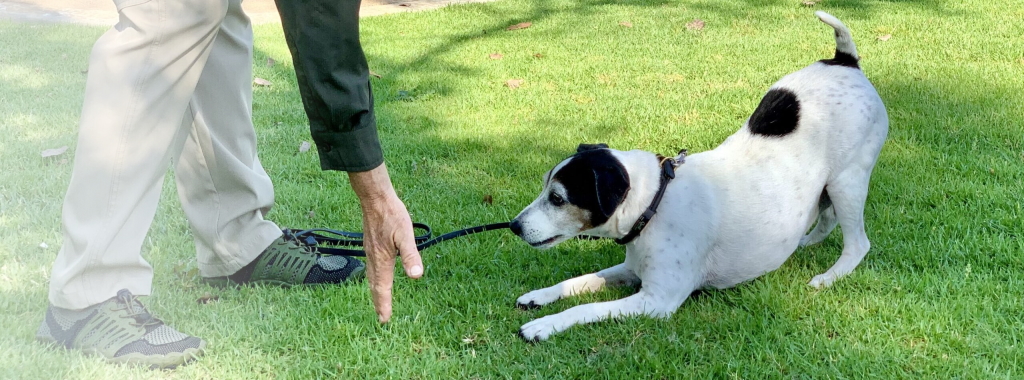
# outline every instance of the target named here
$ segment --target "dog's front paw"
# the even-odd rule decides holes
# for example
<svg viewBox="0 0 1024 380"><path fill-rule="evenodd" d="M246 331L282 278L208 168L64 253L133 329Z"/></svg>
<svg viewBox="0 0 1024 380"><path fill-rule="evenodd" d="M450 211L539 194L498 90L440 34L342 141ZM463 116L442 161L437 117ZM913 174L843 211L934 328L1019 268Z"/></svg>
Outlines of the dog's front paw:
<svg viewBox="0 0 1024 380"><path fill-rule="evenodd" d="M516 303L518 308L527 309L538 308L544 305L549 304L558 300L560 295L557 291L553 291L549 288L532 291L518 298Z"/></svg>
<svg viewBox="0 0 1024 380"><path fill-rule="evenodd" d="M825 288L830 286L839 277L831 273L827 272L826 273L818 275L812 278L808 285L813 287L819 289Z"/></svg>
<svg viewBox="0 0 1024 380"><path fill-rule="evenodd" d="M563 330L568 326L561 326L560 318L555 314L534 320L522 326L519 331L519 336L523 339L529 342L537 342L546 340L555 333Z"/></svg>

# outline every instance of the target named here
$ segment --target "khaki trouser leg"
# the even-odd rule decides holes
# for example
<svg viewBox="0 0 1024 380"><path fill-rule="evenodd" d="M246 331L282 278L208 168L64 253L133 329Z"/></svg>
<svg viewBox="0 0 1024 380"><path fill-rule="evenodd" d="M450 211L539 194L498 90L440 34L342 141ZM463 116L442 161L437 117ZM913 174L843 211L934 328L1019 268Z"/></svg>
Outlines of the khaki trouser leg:
<svg viewBox="0 0 1024 380"><path fill-rule="evenodd" d="M188 130L182 128L182 116L187 108L228 8L228 0L126 0L119 3L119 22L96 42L91 55L73 171L63 210L64 243L52 269L49 299L54 306L70 309L81 309L113 297L119 289L126 288L136 294L150 294L152 269L139 253L155 212L163 176L174 152L182 152Z"/></svg>
<svg viewBox="0 0 1024 380"><path fill-rule="evenodd" d="M277 225L262 218L274 203L273 185L257 156L256 137L251 118L252 90L252 46L253 38L251 26L238 1L234 0L230 5L183 121L190 133L175 167L178 193L195 238L200 274L206 277L231 275L250 262L283 233Z"/></svg>

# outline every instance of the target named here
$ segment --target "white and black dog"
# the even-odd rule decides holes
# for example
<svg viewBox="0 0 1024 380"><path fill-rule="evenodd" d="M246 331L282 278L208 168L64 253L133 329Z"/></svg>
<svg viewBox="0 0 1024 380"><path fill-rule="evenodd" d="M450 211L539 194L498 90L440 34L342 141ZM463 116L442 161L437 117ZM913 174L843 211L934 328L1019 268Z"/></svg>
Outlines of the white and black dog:
<svg viewBox="0 0 1024 380"><path fill-rule="evenodd" d="M547 172L542 193L512 221L512 231L535 248L546 249L580 234L619 239L626 247L625 263L524 294L516 302L521 307L536 307L569 296L596 291L607 285L642 285L638 293L620 300L582 305L529 322L518 332L525 340L543 340L574 325L627 315L669 316L698 288L728 288L779 268L798 247L822 242L838 223L842 228L844 249L834 266L810 281L811 287L824 287L852 272L870 250L863 217L870 176L888 132L888 118L883 102L858 65L859 58L848 28L832 15L818 11L815 15L835 30L836 49L835 58L822 60L782 78L770 88L744 126L713 150L686 157L666 158L642 150L618 151L603 145L581 145L577 153Z"/></svg>

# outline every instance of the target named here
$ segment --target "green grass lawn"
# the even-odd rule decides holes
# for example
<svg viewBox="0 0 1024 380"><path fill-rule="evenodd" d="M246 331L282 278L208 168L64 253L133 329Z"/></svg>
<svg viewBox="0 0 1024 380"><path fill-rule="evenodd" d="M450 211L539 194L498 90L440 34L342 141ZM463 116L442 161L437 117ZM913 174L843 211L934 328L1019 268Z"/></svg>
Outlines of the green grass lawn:
<svg viewBox="0 0 1024 380"><path fill-rule="evenodd" d="M1019 0L905 1L828 0L806 7L798 0L504 0L364 19L362 37L372 71L381 136L394 183L415 218L442 232L511 218L537 195L543 173L583 142L606 142L616 148L672 153L683 147L695 152L711 149L741 126L771 82L833 52L832 30L811 15L816 8L831 12L852 28L864 69L889 107L890 133L873 178L866 214L872 250L858 269L829 289L816 291L805 284L837 260L842 238L837 231L822 245L797 251L781 269L733 289L696 294L668 320L633 318L572 328L541 344L526 344L515 335L520 324L579 304L624 297L630 289L612 289L527 312L514 308L514 300L525 292L621 262L624 250L608 241L572 241L541 253L506 232L492 232L449 242L423 252L427 275L421 281L397 280L393 322L378 326L365 286L285 289L270 288L214 289L199 283L191 238L169 177L161 205L143 251L156 270L155 293L144 302L174 327L209 340L208 355L195 364L165 373L108 365L98 359L38 345L32 338L44 312L50 266L59 247L61 203L69 178L89 48L102 28L0 22L0 378L28 379L167 378L191 379L330 378L460 379L465 378L799 378L803 379L918 378L1024 378L1024 25L1024 2ZM315 152L298 152L309 134L279 24L256 27L256 75L274 84L255 89L254 113L263 162L276 184L277 206L269 216L283 226L358 229L358 206L343 174L320 171ZM72 150L55 158L41 159L40 151L67 145ZM221 298L207 305L195 302L207 292ZM699 17L705 28L693 31L685 25ZM528 29L505 31L518 22L533 22ZM508 79L523 79L519 89L505 87Z"/></svg>

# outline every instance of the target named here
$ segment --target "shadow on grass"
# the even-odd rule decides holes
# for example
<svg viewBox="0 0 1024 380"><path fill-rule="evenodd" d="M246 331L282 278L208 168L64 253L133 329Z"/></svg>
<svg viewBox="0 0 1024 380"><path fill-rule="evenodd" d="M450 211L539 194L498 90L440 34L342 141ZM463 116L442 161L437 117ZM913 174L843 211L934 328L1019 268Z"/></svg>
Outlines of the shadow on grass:
<svg viewBox="0 0 1024 380"><path fill-rule="evenodd" d="M877 73L867 70L890 110L891 135L875 173L867 214L873 250L862 267L909 272L944 270L934 263L956 267L971 262L976 269L1019 266L1020 234L1019 191L1024 174L1021 170L1021 105L1004 99L1016 90L1006 84L983 80L984 73L972 72L974 91L964 92L953 82L933 78L915 79L904 72ZM509 131L498 140L483 136L443 137L449 125L420 108L403 106L419 100L401 100L394 93L405 76L427 77L441 71L467 76L481 76L471 65L449 62L444 55L470 42L496 38L509 25L526 21L538 23L562 13L584 18L611 6L690 7L698 18L706 11L724 19L741 20L758 8L778 6L784 1L751 1L729 7L710 2L638 1L600 1L553 4L538 0L520 12L508 15L494 3L466 6L492 16L486 29L452 33L409 60L394 63L379 55L369 57L372 65L392 68L384 78L372 80L375 86L386 91L376 92L378 119L394 122L382 136L396 181L412 210L442 230L513 217L540 188L540 175L571 152L573 147L550 136L569 132L566 127L577 123L572 114L533 121L534 130ZM1 85L21 101L0 103L0 121L23 120L28 128L43 128L45 124L17 104L34 103L35 112L50 112L49 118L73 122L79 110L85 57L94 37L62 33L51 27L34 27L34 33L20 33L17 44L42 49L65 49L78 61L40 60L51 55L15 54L1 56L4 67L40 68L47 80L37 85L5 78ZM0 230L9 231L43 215L51 234L59 233L59 202L52 201L62 190L70 168L38 159L39 145L51 140L73 142L74 128L64 128L57 136L20 134L4 139L0 151L4 169ZM611 245L580 244L572 247L594 248L596 252L581 256L601 263L565 262L557 269L544 268L554 260L523 259L519 255L530 250L523 245L490 256L462 255L468 261L497 259L509 263L533 285L560 279L615 262L622 249ZM840 235L835 233L823 247L798 250L790 266L819 274L838 258ZM302 116L295 88L282 85L271 96L288 100L277 103L258 98L262 112ZM294 161L265 162L285 169L275 175L275 181L314 184L321 177L314 165L296 171ZM438 78L422 80L418 88L430 89L434 101L444 102L465 91ZM27 186L3 187L17 176L40 175L57 181L46 185L46 191L32 191ZM829 2L829 6L869 15L878 3L852 0ZM900 3L945 13L944 2L910 1ZM605 141L612 132L608 130L581 131L587 142ZM293 78L289 64L271 68L278 76ZM321 202L352 204L352 198L330 196ZM922 251L914 244L928 247L922 256L906 257L905 250ZM482 196L496 195L494 207L481 205ZM964 248L951 253L948 246L953 239ZM9 23L0 33L27 27ZM260 126L261 135L277 136L270 128ZM262 62L269 53L256 51L256 62ZM764 89L750 89L750 97L757 97ZM33 265L48 265L45 259L35 258ZM960 225L945 223L954 214ZM296 109L272 108L287 103ZM7 124L4 128L9 131L23 127Z"/></svg>
<svg viewBox="0 0 1024 380"><path fill-rule="evenodd" d="M842 14L841 18L862 20L872 18L879 9L892 5L903 5L932 13L938 16L949 16L959 13L949 9L946 0L894 0L888 1L856 0L812 1L812 6L802 5L806 1L786 0L746 0L739 3L702 0L691 2L691 7L700 12L712 13L722 17L736 19L744 18L754 13L760 8L790 6L796 9L803 9L809 12L820 9L837 15Z"/></svg>
<svg viewBox="0 0 1024 380"><path fill-rule="evenodd" d="M510 26L523 22L540 23L557 15L568 14L584 18L612 7L675 7L692 10L695 18L706 17L709 13L726 20L741 20L746 19L764 8L782 6L790 3L795 9L806 9L808 14L817 8L801 7L798 2L790 0L747 0L740 2L660 0L582 0L568 5L564 2L553 2L546 0L535 0L530 2L529 10L522 10L511 15L493 4L483 3L471 4L476 10L501 20L481 29L476 29L447 37L445 41L434 45L414 60L404 64L405 70L418 70L439 68L436 58L467 42L493 37ZM879 2L867 0L839 0L827 2L829 10L838 9L848 13L848 17L858 19L869 19L878 6ZM954 14L946 5L946 0L893 0L886 3L904 4L934 13L938 16L946 16Z"/></svg>
<svg viewBox="0 0 1024 380"><path fill-rule="evenodd" d="M620 262L621 247L598 242L569 243L546 253L535 252L508 235L484 235L427 251L431 276L416 284L398 284L404 291L427 289L437 292L417 292L414 299L442 306L426 334L447 354L468 351L458 336L469 326L495 327L493 343L474 347L492 371L510 370L536 374L543 360L565 360L561 348L580 349L579 362L618 365L619 375L651 365L670 360L685 364L698 363L724 374L736 362L708 356L703 349L754 349L769 355L752 361L792 360L788 368L794 375L817 368L851 368L868 363L884 367L899 359L912 370L937 364L905 363L917 349L901 347L909 337L885 335L948 321L976 324L970 317L991 308L991 302L971 313L934 316L949 309L902 310L911 300L940 305L954 298L975 298L972 292L950 295L956 283L965 266L994 281L968 283L962 287L1019 283L1022 251L1020 189L1024 187L1024 137L1021 102L1012 82L993 79L981 69L944 62L935 76L917 78L899 61L882 68L866 63L866 70L889 107L891 134L875 172L866 216L873 250L854 274L838 284L849 307L826 304L827 293L804 292L802 284L838 259L842 234L838 230L821 246L798 250L783 269L734 290L698 292L680 311L699 323L639 319L575 328L546 346L523 346L513 337L517 321L553 313L580 303L618 298L630 292L628 288L565 301L532 314L515 312L488 314L483 309L511 308L511 292L538 287ZM588 143L612 138L613 128L576 131L577 116L549 114L499 135L449 133L456 128L440 113L417 106L427 99L400 100L395 92L413 80L438 105L455 100L468 89L448 84L439 73L448 72L469 77L483 76L471 63L453 62L445 56L467 43L496 38L506 26L523 21L539 22L569 11L582 19L616 6L691 7L699 18L702 4L712 7L716 3L629 0L553 4L535 0L532 8L509 14L496 4L473 5L471 9L490 14L487 29L447 34L408 60L388 61L384 55L370 55L371 66L390 68L385 77L375 80L378 118L386 123L382 135L396 184L416 217L444 230L510 218L540 189L540 175L571 152L573 145L561 136L580 136ZM38 159L39 150L57 142L72 146L84 79L81 71L94 36L66 33L45 25L17 35L17 45L46 51L65 50L70 57L62 62L55 53L37 55L20 52L0 55L3 68L26 68L47 80L34 82L11 77L0 79L6 93L0 104L0 124L7 135L0 143L0 238L33 244L0 249L0 260L21 283L3 295L4 318L38 321L45 300L43 267L49 267L54 250L35 255L36 233L59 235L59 203L71 166ZM335 189L320 187L326 177L308 156L297 162L294 145L274 140L309 134L303 125L277 128L258 124L264 164L279 169L271 174L279 186L279 210L304 210L320 204L318 224L356 228L358 207L341 180L332 179ZM303 117L294 85L275 82L274 91L257 91L258 117L283 114L298 124ZM268 345L271 357L296 358L286 350L297 342L267 323L252 340ZM741 20L756 10L787 3L780 1L752 1L705 11L725 20ZM855 19L886 10L876 1L837 1L828 6L849 9ZM175 259L191 256L186 236L158 237L184 248L154 264L165 275ZM838 323L860 318L879 325L871 337ZM315 309L320 293L292 292L289 297L308 300L288 310ZM981 326L1013 342L1015 323L990 324ZM945 350L941 354L991 356L992 348ZM944 13L941 2L911 1L904 4ZM347 300L326 291L336 311L351 308ZM174 289L168 282L182 280L158 273L158 288ZM270 68L278 77L292 78L289 64ZM309 222L285 211L274 215L292 223ZM11 329L28 345L32 327ZM305 321L301 313L280 314L285 321ZM765 89L748 88L743 95L755 100ZM220 323L218 313L208 312L197 318ZM494 195L494 205L480 203L484 194ZM836 310L863 313L853 316L834 316ZM479 104L479 115L490 114L489 104ZM159 215L152 235L170 235L159 228ZM468 360L462 363L472 371L483 367ZM925 336L959 335L959 329ZM929 276L934 284L906 279ZM953 78L971 78L970 87L944 75ZM870 318L881 309L889 319ZM269 55L257 50L257 65ZM835 351L837 362L822 362ZM313 194L305 198L291 195L302 191ZM654 95L638 103L658 102ZM896 352L883 349L892 340ZM658 343L676 337L678 344ZM5 38L0 47L15 43Z"/></svg>
<svg viewBox="0 0 1024 380"><path fill-rule="evenodd" d="M979 109L987 109L985 123L1008 126L1019 125L1019 109L995 96L958 97L954 89L921 80L872 75L891 111L893 129L889 145L903 147L897 151L885 150L876 177L872 199L902 202L912 211L927 212L951 201L989 211L978 215L978 223L987 215L1002 215L981 225L992 233L1020 234L1012 225L1019 220L1010 198L1002 198L1020 184L1021 172L1013 166L999 169L999 175L990 175L985 162L1019 159L1020 145L1013 128L971 128L961 125L922 123L923 119L946 122ZM570 147L548 139L538 139L536 132L512 132L498 142L476 137L438 138L429 132L446 129L444 123L414 109L399 107L403 102L390 93L377 93L379 119L399 122L413 120L417 130L409 132L396 131L385 136L387 149L398 161L391 164L398 173L400 187L421 189L413 201L430 205L419 209L420 213L437 212L440 219L454 219L453 227L481 221L460 219L459 208L479 203L480 198L510 185L512 199L500 204L502 218L510 217L529 201L541 173L572 152ZM729 6L709 2L639 1L616 2L604 0L569 3L530 2L530 7L510 15L494 4L475 4L467 6L496 18L484 29L453 33L407 62L386 62L381 56L370 56L371 64L395 68L386 77L373 80L381 88L395 88L394 84L406 75L426 76L441 69L468 76L478 75L470 65L454 65L442 56L465 43L497 37L508 25L526 21L537 23L559 14L571 14L583 18L612 6L687 7L733 19L745 18L750 9L779 6L783 1L749 1ZM94 36L70 35L52 27L8 24L6 29L33 28L38 32L21 34L18 45L68 50L79 62L41 61L33 54L4 55L3 64L12 67L36 68L50 78L37 87L5 79L2 85L17 96L37 98L38 110L61 114L48 116L73 121L79 106L63 104L81 95L52 97L47 94L66 93L69 86L81 88L84 75L79 74ZM926 179L940 180L954 174L971 186L982 186L999 190L979 197L962 186L919 188L896 179L914 175L913 170L896 166L892 159L917 161L935 167L935 172L948 175ZM52 167L52 163L26 157L38 149L14 151L12 145L39 144L48 138L22 135L7 139L0 154L6 167L20 161L26 171L70 170L70 166ZM958 134L982 150L975 159L958 162L959 168L942 160L943 152L962 152L964 139L951 139ZM439 80L427 80L420 85L442 101L460 91ZM828 3L830 7L868 12L877 7L875 1L847 0ZM25 119L26 110L6 105L0 108L0 120ZM539 120L535 124L556 133L561 125L573 125L573 118ZM899 2L937 12L945 12L944 2L922 1ZM43 201L18 190L4 203L29 203ZM975 83L976 87L993 89L982 93L995 94L1009 91L1001 83ZM607 131L583 131L589 143L607 139ZM51 219L60 212L53 201L46 200L51 206L42 209ZM278 94L297 105L298 93L292 89ZM292 77L290 66L280 65L273 69L284 77ZM470 167L480 181L469 181L459 173ZM25 215L7 215L7 223L18 223ZM957 131L944 136L931 133L928 129ZM73 141L73 131L67 130L60 140ZM267 57L266 52L256 51L256 63ZM432 188L440 188L447 197L437 197ZM920 198L900 197L908 193L921 194ZM415 169L431 173L425 176L415 175ZM448 197L459 199L454 206ZM979 121L967 119L966 125ZM912 131L905 125L917 125ZM895 219L891 223L907 222Z"/></svg>
<svg viewBox="0 0 1024 380"><path fill-rule="evenodd" d="M956 83L935 78L920 79L899 70L873 70L870 63L866 68L890 111L891 132L875 173L866 216L874 249L864 265L882 265L913 270L930 270L935 261L962 266L964 259L985 266L981 252L995 253L996 261L1011 266L1020 262L1011 255L1016 246L1008 243L1020 237L1021 215L1013 193L1022 186L1020 105L1003 97L1015 92L1004 83L979 79L971 86L982 90L966 92L958 89ZM784 1L750 1L729 6L706 2L638 1L588 1L566 4L534 1L529 8L508 14L496 4L473 4L472 10L495 17L486 28L454 33L433 43L411 59L396 62L379 55L370 55L371 66L390 68L386 77L372 80L377 91L378 119L396 122L391 131L382 135L399 188L405 189L411 209L431 220L442 220L440 227L455 228L512 217L539 191L539 176L571 152L571 146L538 135L553 134L576 122L571 115L534 122L538 128L549 132L512 131L498 141L484 137L439 138L449 126L422 109L402 106L418 100L402 100L393 92L407 75L422 78L418 88L431 89L432 100L442 102L465 91L438 79L429 79L432 72L451 72L461 76L482 76L472 65L450 62L445 56L466 44L500 38L506 26L525 21L539 23L564 12L583 18L614 6L688 7L736 21L748 17L752 9L777 6ZM791 264L819 274L836 261L841 250L841 233L838 229L824 246L798 250ZM856 0L829 2L829 7L848 11L855 17L868 18L879 3ZM942 1L904 1L897 2L943 15L951 12ZM502 191L513 198L500 200L490 212L466 212L479 209L482 196ZM948 240L957 239L971 248L953 255L961 260L949 261ZM582 131L586 142L608 141L609 131ZM919 257L904 257L901 252L921 249L913 244L926 244L929 253ZM925 243L931 229L944 239ZM289 76L286 65L278 67L279 75ZM964 222L946 223L952 215L962 218ZM763 89L750 89L751 97L757 97ZM299 98L293 90L281 96ZM606 253L617 252L615 247L604 247ZM979 71L969 77L986 78ZM942 70L969 70L950 66ZM258 62L266 53L257 52Z"/></svg>

